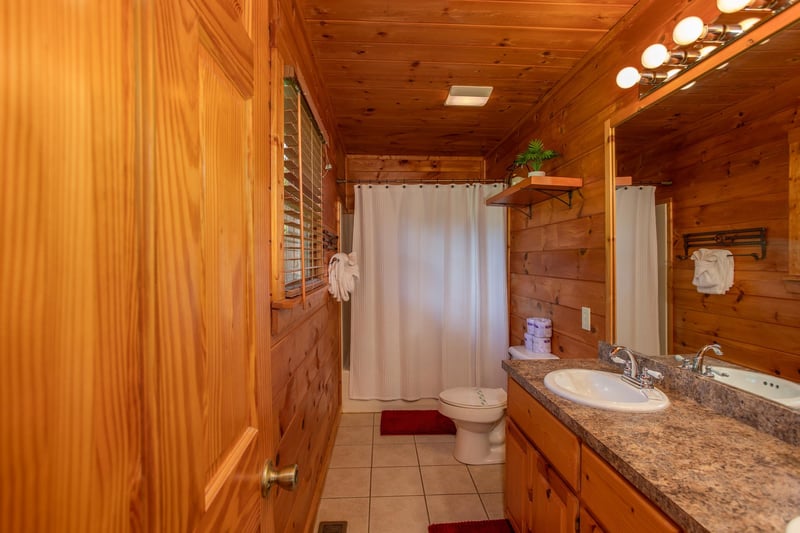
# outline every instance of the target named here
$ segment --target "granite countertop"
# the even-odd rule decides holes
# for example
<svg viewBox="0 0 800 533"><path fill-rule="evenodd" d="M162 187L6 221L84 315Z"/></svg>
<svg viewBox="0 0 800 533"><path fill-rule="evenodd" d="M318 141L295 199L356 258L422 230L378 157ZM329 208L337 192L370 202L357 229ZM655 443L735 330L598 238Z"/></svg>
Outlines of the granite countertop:
<svg viewBox="0 0 800 533"><path fill-rule="evenodd" d="M549 391L543 383L544 376L551 371L564 368L589 368L619 373L619 368L598 359L562 359L534 361L508 360L502 363L509 375L563 423L687 532L784 532L788 522L800 514L800 447L772 436L738 420L719 413L667 387L658 386L668 394L672 405L662 412L637 414L609 411L583 406L560 397Z"/></svg>

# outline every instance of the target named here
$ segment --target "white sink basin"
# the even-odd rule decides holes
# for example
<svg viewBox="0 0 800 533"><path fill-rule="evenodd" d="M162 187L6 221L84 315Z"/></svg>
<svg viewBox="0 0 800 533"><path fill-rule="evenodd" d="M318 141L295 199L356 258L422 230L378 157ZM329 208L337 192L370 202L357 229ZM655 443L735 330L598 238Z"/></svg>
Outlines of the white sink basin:
<svg viewBox="0 0 800 533"><path fill-rule="evenodd" d="M791 407L800 408L800 384L762 373L734 368L711 366L715 380Z"/></svg>
<svg viewBox="0 0 800 533"><path fill-rule="evenodd" d="M545 376L544 383L549 390L562 397L580 404L607 410L630 412L651 412L666 409L670 403L666 395L658 389L639 389L623 381L621 375L609 372L585 369L564 369L551 372Z"/></svg>

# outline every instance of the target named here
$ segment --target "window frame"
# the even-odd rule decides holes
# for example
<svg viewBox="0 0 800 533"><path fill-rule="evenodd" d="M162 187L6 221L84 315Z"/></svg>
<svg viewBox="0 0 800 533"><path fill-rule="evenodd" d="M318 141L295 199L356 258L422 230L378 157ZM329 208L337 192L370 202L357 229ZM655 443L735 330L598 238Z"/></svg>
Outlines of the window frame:
<svg viewBox="0 0 800 533"><path fill-rule="evenodd" d="M277 51L273 50L272 124L273 134L272 148L273 164L272 191L272 270L271 281L272 303L274 307L290 307L306 301L307 294L326 286L327 274L325 259L323 229L323 180L327 158L325 136L312 110L307 96L297 78L290 74L284 75L283 61ZM296 95L297 112L296 116L297 132L294 146L295 180L286 181L286 126L285 85L291 87ZM294 230L288 228L285 205L289 194L295 202L299 200L291 226ZM298 232L291 248L298 256L287 260L286 255L289 246L287 236L292 231ZM317 141L305 142L310 137L303 132L309 129ZM292 270L286 267L289 261L299 261ZM287 279L288 272L299 273L299 277ZM309 149L313 149L313 156L304 155Z"/></svg>

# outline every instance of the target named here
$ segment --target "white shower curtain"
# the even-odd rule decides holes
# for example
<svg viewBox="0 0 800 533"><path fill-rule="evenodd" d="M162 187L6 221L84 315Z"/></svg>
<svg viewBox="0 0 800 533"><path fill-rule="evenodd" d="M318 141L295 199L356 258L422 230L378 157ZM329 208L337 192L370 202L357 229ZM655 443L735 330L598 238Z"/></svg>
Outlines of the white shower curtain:
<svg viewBox="0 0 800 533"><path fill-rule="evenodd" d="M658 273L655 204L655 186L621 188L616 191L616 337L616 342L641 353L653 355L660 354L658 307Z"/></svg>
<svg viewBox="0 0 800 533"><path fill-rule="evenodd" d="M353 249L359 256L361 276L352 297L350 397L354 399L411 400L437 396L444 389L457 386L501 387L506 383L501 364L507 353L508 332L506 274L505 209L485 206L485 198L500 191L501 185L379 186L356 187Z"/></svg>

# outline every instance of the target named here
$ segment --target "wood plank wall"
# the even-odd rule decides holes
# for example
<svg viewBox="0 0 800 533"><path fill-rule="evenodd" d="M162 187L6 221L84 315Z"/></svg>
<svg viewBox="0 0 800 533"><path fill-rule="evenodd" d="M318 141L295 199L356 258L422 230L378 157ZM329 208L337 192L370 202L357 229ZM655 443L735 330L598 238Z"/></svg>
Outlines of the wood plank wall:
<svg viewBox="0 0 800 533"><path fill-rule="evenodd" d="M274 440L277 444L276 461L278 465L299 464L300 482L295 492L279 491L276 496L275 515L275 533L308 531L312 528L341 407L340 388L340 304L332 300L327 291L322 289L310 293L305 304L286 309L272 309L272 351ZM293 68L326 139L328 158L332 168L326 174L323 181L323 228L338 236L338 205L337 177L342 176L345 167L343 145L337 137L329 99L315 68L299 8L294 0L272 0L276 4L271 24L275 38L275 44L285 63Z"/></svg>
<svg viewBox="0 0 800 533"><path fill-rule="evenodd" d="M532 219L512 210L510 229L510 342L519 344L523 341L524 318L528 316L548 316L554 321L553 352L561 357L596 357L598 340L605 339L605 290L604 123L616 110L632 104L637 98L635 90L623 91L615 86L616 71L637 60L645 46L662 40L666 31L684 14L699 14L686 9L693 4L687 0L672 2L641 0L576 68L573 75L561 81L539 106L526 116L498 148L487 156L487 179L502 176L507 166L532 138L542 138L547 146L563 154L560 158L546 162L545 169L550 175L583 177L585 186L574 195L571 209L553 200L534 206ZM591 332L581 329L581 309L584 305L591 308Z"/></svg>
<svg viewBox="0 0 800 533"><path fill-rule="evenodd" d="M298 464L300 468L300 482L297 491L279 491L276 499L275 532L298 532L306 530L306 522L313 519L327 464L328 442L332 438L340 408L340 368L339 345L340 304L332 300L326 291L317 291L309 297L307 308L298 307L273 311L272 371L273 375L273 415L275 422L276 462L281 465Z"/></svg>
<svg viewBox="0 0 800 533"><path fill-rule="evenodd" d="M746 257L735 257L734 286L724 295L699 294L692 284L694 264L691 260L675 260L673 264L674 346L678 353L691 352L712 341L723 345L726 359L800 382L800 294L788 292L782 282L788 275L788 213L789 131L800 124L800 106L796 97L800 92L800 79L795 79L742 102L689 131L653 139L625 139L623 126L617 132L619 172L643 181L673 180L672 187L657 187L657 201L673 200L673 256L683 255L683 233L757 227L767 227L767 259L759 261ZM733 253L761 251L757 248L730 248Z"/></svg>
<svg viewBox="0 0 800 533"><path fill-rule="evenodd" d="M503 181L504 175L486 181L483 157L413 156L387 155L347 155L345 178L339 188L345 199L345 208L348 213L353 213L354 186L361 183L457 183L461 182L468 183L491 181Z"/></svg>

